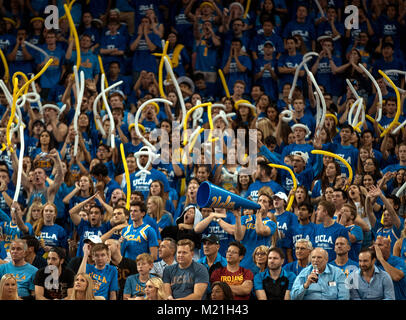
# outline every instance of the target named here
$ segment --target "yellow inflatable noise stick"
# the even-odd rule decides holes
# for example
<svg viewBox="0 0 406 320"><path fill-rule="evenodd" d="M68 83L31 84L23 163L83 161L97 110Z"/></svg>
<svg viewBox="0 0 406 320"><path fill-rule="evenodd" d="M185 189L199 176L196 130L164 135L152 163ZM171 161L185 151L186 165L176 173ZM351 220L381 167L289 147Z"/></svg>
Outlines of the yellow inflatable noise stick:
<svg viewBox="0 0 406 320"><path fill-rule="evenodd" d="M297 180L295 175L291 168L287 167L287 166L270 163L268 165L271 167L288 171L291 176L293 183L293 191L296 191L297 187ZM294 194L291 194L291 195L288 200L288 205L287 203L286 211L288 211L291 209L294 199Z"/></svg>
<svg viewBox="0 0 406 320"><path fill-rule="evenodd" d="M170 42L166 41L164 46L162 54L155 54L153 55L160 56L161 56L158 72L158 78L159 90L161 98L166 98L166 95L163 88L163 73L164 61L164 57L167 56L167 52L169 44L169 43ZM168 60L170 60L169 58L168 56Z"/></svg>
<svg viewBox="0 0 406 320"><path fill-rule="evenodd" d="M208 114L210 129L210 136L209 136L211 139L211 131L213 130L213 126L211 114L211 107L212 103L211 102L207 102L207 103L200 104L193 107L189 110L188 111L184 120L183 123L184 134L183 145L186 146L187 142L187 124L189 116L197 109L203 107L208 107Z"/></svg>
<svg viewBox="0 0 406 320"><path fill-rule="evenodd" d="M243 17L245 19L246 19L250 8L251 0L248 0L246 6L245 11Z"/></svg>
<svg viewBox="0 0 406 320"><path fill-rule="evenodd" d="M347 189L352 182L353 176L353 172L352 168L348 162L345 159L338 155L327 151L321 150L312 150L311 153L314 154L319 154L324 155L335 158L336 159L340 161L347 167L349 174L348 179L348 183L346 186L345 190Z"/></svg>
<svg viewBox="0 0 406 320"><path fill-rule="evenodd" d="M3 63L4 69L4 82L7 84L9 81L10 77L8 64L5 56L2 50L0 48L0 57Z"/></svg>
<svg viewBox="0 0 406 320"><path fill-rule="evenodd" d="M121 142L120 146L120 150L124 168L126 183L127 194L126 195L126 207L128 211L130 207L131 193L130 176L128 167L127 162L125 157L124 146Z"/></svg>
<svg viewBox="0 0 406 320"><path fill-rule="evenodd" d="M13 96L13 102L11 108L11 112L6 131L6 138L7 144L10 148L10 151L12 151L11 144L11 139L10 134L11 124L13 123L15 115L16 108L16 104L18 99L30 84L41 76L53 62L53 59L49 59L48 61L40 71L35 76L30 79L19 89L18 88L18 78L14 77Z"/></svg>
<svg viewBox="0 0 406 320"><path fill-rule="evenodd" d="M16 103L18 98L17 94L18 86L18 79L19 78L15 77L13 79L13 103L12 103L10 115L9 120L7 125L6 136L7 146L9 146L10 150L11 151L12 151L11 142L10 132L11 126L14 120L16 109Z"/></svg>
<svg viewBox="0 0 406 320"><path fill-rule="evenodd" d="M69 7L65 4L64 3L64 7L66 15L67 16L71 32L72 32L74 37L77 54L76 63L78 72L81 64L80 46L78 34L72 17L70 11Z"/></svg>
<svg viewBox="0 0 406 320"><path fill-rule="evenodd" d="M376 120L372 117L370 115L366 114L365 117L372 122L376 122ZM383 131L384 129L384 127L378 123L378 125L379 129Z"/></svg>
<svg viewBox="0 0 406 320"><path fill-rule="evenodd" d="M218 71L223 87L227 98L230 98L231 97L228 86L227 85L223 71L220 68Z"/></svg>
<svg viewBox="0 0 406 320"><path fill-rule="evenodd" d="M393 82L383 71L379 70L378 71L389 83L395 91L397 99L397 110L395 116L393 120L385 130L381 133L380 137L382 137L386 135L394 126L398 121L401 114L401 100L399 91L395 84Z"/></svg>
<svg viewBox="0 0 406 320"><path fill-rule="evenodd" d="M14 73L12 78L12 82L14 85L15 81L14 83L15 78L17 78L17 76L21 76L24 80L26 84L28 82L28 78L23 72L19 71L18 71ZM24 92L24 94L27 94L29 87L27 86ZM17 88L18 86L18 80L17 82Z"/></svg>

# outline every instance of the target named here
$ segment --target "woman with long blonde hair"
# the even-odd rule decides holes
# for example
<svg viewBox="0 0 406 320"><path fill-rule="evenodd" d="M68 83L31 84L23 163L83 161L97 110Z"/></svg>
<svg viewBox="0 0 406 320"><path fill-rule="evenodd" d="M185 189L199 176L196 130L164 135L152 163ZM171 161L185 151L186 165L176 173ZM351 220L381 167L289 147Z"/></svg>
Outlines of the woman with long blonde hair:
<svg viewBox="0 0 406 320"><path fill-rule="evenodd" d="M265 139L269 136L273 135L275 132L275 128L271 120L265 117L260 119L257 122L257 129L258 129L262 132L263 136L262 137L262 141L265 142Z"/></svg>
<svg viewBox="0 0 406 320"><path fill-rule="evenodd" d="M151 277L146 283L145 292L145 296L141 297L137 297L136 300L167 300L167 296L163 288L163 282L161 278L159 277Z"/></svg>
<svg viewBox="0 0 406 320"><path fill-rule="evenodd" d="M18 288L17 281L16 277L12 274L8 273L3 275L0 281L0 300L22 300L18 295Z"/></svg>
<svg viewBox="0 0 406 320"><path fill-rule="evenodd" d="M169 226L173 225L173 218L172 214L167 211L165 211L164 203L162 198L158 196L149 196L147 200L147 213L156 221L158 225L159 231L161 231L167 226Z"/></svg>
<svg viewBox="0 0 406 320"><path fill-rule="evenodd" d="M75 276L74 280L74 284L71 296L66 300L104 300L106 299L102 296L95 296L94 293L94 288L93 281L89 275L85 273L79 273Z"/></svg>
<svg viewBox="0 0 406 320"><path fill-rule="evenodd" d="M32 225L34 225L36 221L37 221L41 218L42 214L43 205L41 201L39 200L34 200L30 207L29 206L28 211L26 217L26 222Z"/></svg>

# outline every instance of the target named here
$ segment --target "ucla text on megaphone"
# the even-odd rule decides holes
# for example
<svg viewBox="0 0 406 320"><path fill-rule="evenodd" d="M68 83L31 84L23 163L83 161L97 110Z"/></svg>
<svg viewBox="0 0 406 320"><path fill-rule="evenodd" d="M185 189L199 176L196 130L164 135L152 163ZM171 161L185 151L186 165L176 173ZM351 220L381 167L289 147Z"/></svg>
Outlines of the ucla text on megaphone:
<svg viewBox="0 0 406 320"><path fill-rule="evenodd" d="M255 202L242 197L224 189L217 186L207 181L201 183L197 192L197 203L201 208L205 207L214 208L237 209L237 208L252 209L256 210L260 209L260 205Z"/></svg>

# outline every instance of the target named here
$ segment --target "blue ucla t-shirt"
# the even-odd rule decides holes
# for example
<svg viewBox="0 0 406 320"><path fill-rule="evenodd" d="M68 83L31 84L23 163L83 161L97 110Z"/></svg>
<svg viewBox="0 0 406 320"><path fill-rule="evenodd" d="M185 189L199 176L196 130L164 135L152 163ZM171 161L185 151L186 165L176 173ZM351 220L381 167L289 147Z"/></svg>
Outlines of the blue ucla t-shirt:
<svg viewBox="0 0 406 320"><path fill-rule="evenodd" d="M267 217L263 218L263 223L271 229L271 234L265 237L257 234L255 226L256 220L256 215L245 215L241 217L241 225L246 227L246 231L244 237L241 242L246 248L246 253L240 264L241 267L253 270L255 265L252 258L252 255L256 247L261 245L270 246L271 242L271 238L277 229L276 223Z"/></svg>
<svg viewBox="0 0 406 320"><path fill-rule="evenodd" d="M50 88L54 87L54 85L60 81L61 74L62 70L62 66L65 62L65 52L61 46L56 46L55 50L49 50L46 44L41 47L53 60L51 65L47 69L40 78L39 80L42 88ZM36 64L41 64L45 58L43 54L37 54L35 58Z"/></svg>
<svg viewBox="0 0 406 320"><path fill-rule="evenodd" d="M292 248L292 237L294 232L297 228L298 222L297 216L292 212L286 211L281 214L274 214L277 221L277 225L279 234L279 238L276 246L283 249Z"/></svg>
<svg viewBox="0 0 406 320"><path fill-rule="evenodd" d="M262 182L258 180L257 180L249 186L246 196L247 199L249 195L251 200L256 202L258 199L258 192L262 187L266 186L270 187L272 191L273 191L275 195L277 192L284 192L285 194L285 190L276 182L272 180L271 180L267 182Z"/></svg>
<svg viewBox="0 0 406 320"><path fill-rule="evenodd" d="M94 296L103 296L107 300L109 300L110 292L119 291L118 280L118 272L116 267L108 264L101 270L97 268L93 265L87 264L86 267L86 273L92 278L94 287Z"/></svg>
<svg viewBox="0 0 406 320"><path fill-rule="evenodd" d="M0 265L0 277L6 274L11 273L16 277L18 285L18 297L25 297L30 296L30 292L35 289L34 281L35 275L38 270L36 267L28 263L27 263L22 266L14 266L11 262L4 264Z"/></svg>
<svg viewBox="0 0 406 320"><path fill-rule="evenodd" d="M156 180L160 180L164 185L164 191L167 192L169 191L169 183L164 173L156 169L152 168L149 174L140 173L137 177L136 175L138 171L135 172L131 174L130 173L131 191L139 191L143 193L145 200L148 196L150 186L152 182ZM124 189L122 190L126 190L126 183Z"/></svg>
<svg viewBox="0 0 406 320"><path fill-rule="evenodd" d="M150 253L150 247L158 247L158 238L155 230L148 224L143 223L141 226L136 227L132 224L122 230L122 234L123 240L121 247L121 252L124 257L129 258L135 260L138 255L142 253Z"/></svg>
<svg viewBox="0 0 406 320"><path fill-rule="evenodd" d="M341 236L346 238L349 242L349 237L347 229L342 225L335 222L332 225L326 228L323 224L317 224L315 230L314 239L313 241L314 247L319 247L325 249L328 253L329 257L329 261L335 260L336 254L334 250L335 246L335 242L337 238Z"/></svg>

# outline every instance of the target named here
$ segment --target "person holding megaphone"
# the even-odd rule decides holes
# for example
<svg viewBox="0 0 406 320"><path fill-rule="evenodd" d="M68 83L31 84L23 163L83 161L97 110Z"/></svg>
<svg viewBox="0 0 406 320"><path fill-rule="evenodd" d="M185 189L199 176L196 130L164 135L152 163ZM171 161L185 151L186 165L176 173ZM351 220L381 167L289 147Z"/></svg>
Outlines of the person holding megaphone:
<svg viewBox="0 0 406 320"><path fill-rule="evenodd" d="M255 269L255 264L252 258L252 255L256 247L261 245L270 246L272 237L277 229L277 225L268 215L272 202L272 195L261 189L258 191L258 199L257 203L260 205L260 209L256 210L254 214L241 216L241 210L232 210L236 218L235 229L234 236L236 240L241 242L246 248L246 253L240 264L243 267L251 270L251 271Z"/></svg>

